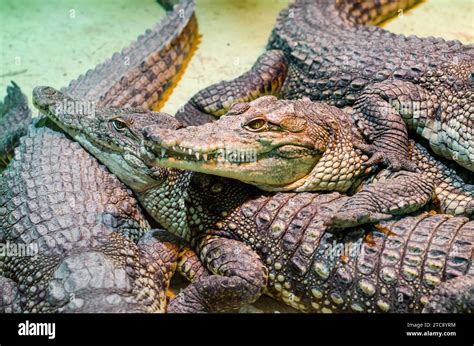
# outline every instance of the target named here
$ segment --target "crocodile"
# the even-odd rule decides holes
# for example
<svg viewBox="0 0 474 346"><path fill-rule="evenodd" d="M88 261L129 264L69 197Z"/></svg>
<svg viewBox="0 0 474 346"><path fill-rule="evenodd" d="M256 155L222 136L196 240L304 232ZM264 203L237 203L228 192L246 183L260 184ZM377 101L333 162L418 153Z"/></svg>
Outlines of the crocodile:
<svg viewBox="0 0 474 346"><path fill-rule="evenodd" d="M473 312L474 304L473 247L474 243L473 232L474 222L462 217L422 214L350 231L346 233L326 231L318 216L320 209L331 208L332 200L342 198L336 192L328 195L278 193L274 195L247 199L243 203L228 209L228 215L212 227L196 236L196 249L202 261L214 275L196 280L169 303L168 312L190 312L227 310L240 306L242 300L252 302L261 294L265 293L303 312L441 312ZM296 275L289 260L295 245L304 231L311 233L317 240L315 248L306 248L311 259L309 271L301 276Z"/></svg>
<svg viewBox="0 0 474 346"><path fill-rule="evenodd" d="M474 241L473 222L466 218L442 214L434 215L427 213L353 228L347 232L335 232L325 225L324 215L334 213L349 198L336 192L325 194L305 192L267 192L235 180L172 168L149 166L143 158L147 155L144 134L151 121L145 121L147 114L153 118L166 114L143 111L144 117L130 116L120 108L96 107L94 114L83 116L69 110L58 110L55 104L65 96L51 87L39 87L34 89L33 100L37 108L105 165L134 191L137 198L150 215L168 231L190 243L199 256L201 262L211 274L198 276L169 303L166 312L211 312L232 311L253 302L265 293L282 301L299 310L310 312L472 312L474 305L474 281L472 261ZM293 258L304 258L308 268L295 270ZM137 179L132 181L129 177L131 170ZM340 249L348 249L353 252L341 253Z"/></svg>
<svg viewBox="0 0 474 346"><path fill-rule="evenodd" d="M3 252L0 267L0 312L147 312L164 311L167 303L166 291L177 261L178 250L165 243L143 241L143 249L136 244L149 231L150 227L131 192L123 187L121 183L76 143L69 140L62 134L47 127L37 128L31 125L28 135L22 137L13 160L0 178L0 238ZM10 248L14 250L10 255L6 250Z"/></svg>
<svg viewBox="0 0 474 346"><path fill-rule="evenodd" d="M2 104L0 101L0 170L6 166L13 155L14 149L18 143L19 139L26 134L27 127L31 120L31 112L28 106L26 95L23 94L17 84L12 81L12 86L7 86L7 93Z"/></svg>
<svg viewBox="0 0 474 346"><path fill-rule="evenodd" d="M434 153L455 162L470 171L474 171L474 92L474 45L464 45L458 41L447 41L440 38L421 38L394 34L375 25L415 5L419 0L382 1L366 0L351 1L297 0L279 15L264 52L249 71L233 80L216 83L198 92L176 114L177 118L190 125L202 124L226 113L233 103L250 101L262 95L273 95L286 99L295 99L307 97L315 101L323 101L341 108L349 106L353 107L352 116L355 122L369 143L360 147L372 157L366 164L382 162L394 170L404 169L416 171L416 166L408 159L409 135L427 141Z"/></svg>
<svg viewBox="0 0 474 346"><path fill-rule="evenodd" d="M238 103L231 107L227 115L214 122L172 130L157 126L148 127L144 135L155 155L146 164L190 170L239 180L269 191L336 191L345 193L356 190L365 180L372 169L363 166L367 158L355 147L362 139L351 119L350 113L325 103L311 101L307 98L296 100L280 100L273 96L264 96L248 103ZM380 179L356 192L347 204L342 207L341 211L331 216L338 225L354 226L358 223L395 214L410 213L431 201L437 204L436 211L472 217L474 210L474 186L465 183L455 171L433 157L421 144L412 142L410 153L412 161L422 173L402 172L379 174Z"/></svg>
<svg viewBox="0 0 474 346"><path fill-rule="evenodd" d="M179 249L168 244L141 240L151 229L131 191L126 189L121 182L76 143L68 139L65 135L46 126L35 126L39 121L29 127L29 133L21 138L13 159L0 177L0 239L5 252L0 263L0 274L6 286L0 288L1 292L16 283L13 299L6 299L3 312L145 312L164 311L167 301L165 294L178 257ZM24 247L25 251L20 255L14 251L10 257L6 251L10 247L15 249ZM136 245L139 240L143 242L143 249ZM167 126L173 122L163 118L168 121L161 126Z"/></svg>
<svg viewBox="0 0 474 346"><path fill-rule="evenodd" d="M164 311L167 303L166 290L178 261L185 264L193 260L188 250L184 259L179 258L182 247L168 240L162 241L150 235L151 228L131 191L124 186L109 170L45 119L39 119L29 126L26 136L22 137L12 160L0 178L0 241L2 249L33 248L29 256L7 255L0 257L0 312L153 312ZM71 106L85 113L95 103L127 107L136 106L138 113L159 101L172 83L195 42L197 30L193 1L185 1L171 12L152 30L148 30L127 48L72 82L64 89L65 93L89 99L80 104L61 104L66 109ZM165 126L175 127L179 124L174 118L160 118ZM134 114L129 107L128 114Z"/></svg>

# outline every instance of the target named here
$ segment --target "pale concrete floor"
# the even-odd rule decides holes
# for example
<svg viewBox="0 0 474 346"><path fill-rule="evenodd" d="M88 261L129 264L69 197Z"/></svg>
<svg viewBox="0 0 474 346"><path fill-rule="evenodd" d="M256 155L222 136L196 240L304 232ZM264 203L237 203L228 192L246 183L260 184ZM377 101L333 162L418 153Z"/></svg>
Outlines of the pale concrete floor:
<svg viewBox="0 0 474 346"><path fill-rule="evenodd" d="M126 46L147 28L152 26L164 15L164 11L152 0L48 0L0 0L0 94L3 98L6 85L13 79L29 97L33 88L38 85L48 85L58 88L66 85L70 80L108 58L115 52ZM233 78L250 68L257 57L262 53L278 12L288 4L289 0L197 0L197 14L202 40L179 84L162 110L173 114L186 100L203 87L223 79ZM449 39L458 39L466 43L474 43L474 0L430 0L386 24L386 28L395 32L423 36L439 36Z"/></svg>
<svg viewBox="0 0 474 346"><path fill-rule="evenodd" d="M248 70L263 51L279 11L287 6L288 0L255 0L239 1L197 0L197 14L202 40L186 71L177 87L162 110L173 114L195 93L204 87L221 80L234 78ZM425 2L386 24L385 28L394 32L408 35L415 34L423 37L432 36L459 40L466 43L474 43L474 0L430 0Z"/></svg>
<svg viewBox="0 0 474 346"><path fill-rule="evenodd" d="M0 94L2 98L7 84L12 80L16 81L29 98L33 87L40 85L48 85L59 88L68 84L70 80L108 58L115 52L126 46L147 28L151 27L164 15L164 11L152 0L49 0L0 0ZM262 53L278 12L288 5L289 0L246 0L242 1L210 0L197 0L197 16L202 39L183 76L162 110L172 114L196 92L209 84L236 77L250 68L258 56ZM474 43L474 0L429 0L386 24L385 28L394 32L408 35L415 34L422 37L435 36L459 40L465 43ZM289 312L295 310L263 296L254 306L259 310ZM246 310L255 311L254 307Z"/></svg>

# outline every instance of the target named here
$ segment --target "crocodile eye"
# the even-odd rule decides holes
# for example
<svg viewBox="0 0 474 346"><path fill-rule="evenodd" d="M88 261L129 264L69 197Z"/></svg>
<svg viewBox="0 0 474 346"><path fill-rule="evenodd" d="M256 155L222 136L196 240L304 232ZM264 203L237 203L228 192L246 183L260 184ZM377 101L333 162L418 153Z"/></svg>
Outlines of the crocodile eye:
<svg viewBox="0 0 474 346"><path fill-rule="evenodd" d="M112 125L114 129L118 132L123 132L125 131L127 127L126 125L123 121L115 119L115 120L112 121Z"/></svg>
<svg viewBox="0 0 474 346"><path fill-rule="evenodd" d="M245 127L251 131L259 131L264 130L267 126L267 121L261 118L257 118L250 121L245 124Z"/></svg>

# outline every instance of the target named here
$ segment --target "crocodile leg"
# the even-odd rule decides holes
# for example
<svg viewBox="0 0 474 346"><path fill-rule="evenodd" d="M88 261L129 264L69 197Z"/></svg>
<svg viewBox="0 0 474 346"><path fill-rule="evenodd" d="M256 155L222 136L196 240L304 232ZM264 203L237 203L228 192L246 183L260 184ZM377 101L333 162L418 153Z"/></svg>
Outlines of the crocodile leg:
<svg viewBox="0 0 474 346"><path fill-rule="evenodd" d="M429 298L429 302L422 312L425 313L470 313L474 312L474 275L466 275L457 277L456 277L440 284L432 293Z"/></svg>
<svg viewBox="0 0 474 346"><path fill-rule="evenodd" d="M227 311L237 309L246 304L254 302L263 292L267 282L267 271L258 254L240 241L213 236L207 236L198 244L201 260L214 275L202 276L187 287L174 299L169 303L168 312L212 312Z"/></svg>
<svg viewBox="0 0 474 346"><path fill-rule="evenodd" d="M144 235L137 244L140 250L142 260L145 266L152 276L155 284L159 287L158 292L161 296L159 300L160 304L160 311L166 311L167 300L164 296L168 296L171 279L176 271L180 252L181 242L178 238L163 230L159 229L160 230L153 230Z"/></svg>
<svg viewBox="0 0 474 346"><path fill-rule="evenodd" d="M170 287L170 281L176 271L185 279L190 282L193 282L203 275L209 275L209 271L204 267L195 251L185 245L182 239L165 230L153 230L145 235L138 244L142 252L142 257L146 259L146 267L154 272L154 280L157 285L161 285L159 293L166 292L168 299L173 299L176 295ZM166 305L162 304L161 311L166 310Z"/></svg>
<svg viewBox="0 0 474 346"><path fill-rule="evenodd" d="M378 163L383 162L393 170L406 169L412 171L418 171L416 164L408 160L408 128L418 128L418 122L423 123L424 131L430 129L436 136L436 131L430 120L436 117L435 113L440 109L435 106L437 102L434 96L430 96L425 89L409 82L401 81L386 81L368 86L357 100L353 109L353 116L355 123L372 145L356 144L360 149L374 155L366 162L367 166Z"/></svg>
<svg viewBox="0 0 474 346"><path fill-rule="evenodd" d="M144 235L137 244L139 246L142 258L148 271L153 275L153 280L157 286L160 286L159 293L165 292L169 298L175 297L175 293L170 288L171 279L177 270L188 282L193 282L203 275L209 275L208 271L201 262L195 251L185 245L182 239L165 230L157 229L149 232ZM165 311L166 305L161 303L160 311ZM161 296L159 302L166 302Z"/></svg>
<svg viewBox="0 0 474 346"><path fill-rule="evenodd" d="M334 227L351 227L366 223L372 223L391 218L392 215L401 215L415 211L423 206L432 200L434 192L434 181L427 178L425 174L409 172L401 172L384 181L374 183L364 188L359 192L348 198L335 214L330 215L330 224Z"/></svg>
<svg viewBox="0 0 474 346"><path fill-rule="evenodd" d="M442 161L433 157L427 149L418 143L411 141L410 148L410 153L411 161L416 163L418 167L422 170L427 177L435 182L435 195L432 203L435 210L442 213L465 216L472 218L474 211L474 186L463 181L457 172L453 169L449 167ZM381 174L389 172L385 171Z"/></svg>
<svg viewBox="0 0 474 346"><path fill-rule="evenodd" d="M153 263L163 263L166 267L162 266L162 275L154 280L158 282L165 282L168 284L176 269L185 278L191 282L199 277L208 273L207 269L202 264L197 254L190 248L185 245L182 239L167 231L158 229L149 232L139 240L138 246L143 253L144 257L148 258L148 262L153 266ZM166 279L163 275L167 275Z"/></svg>
<svg viewBox="0 0 474 346"><path fill-rule="evenodd" d="M345 227L362 222L376 222L386 218L391 218L393 214L409 213L421 207L431 199L437 210L443 213L457 214L472 217L473 201L473 194L472 185L463 184L453 170L434 160L421 145L411 145L412 159L425 171L423 175L419 173L403 172L392 174L392 178L385 176L389 171L380 172L384 177L376 177L377 181L369 184L367 188L346 199L336 214L335 208L329 208L327 212L332 218L321 219L320 223L331 221ZM290 259L292 267L297 274L302 275L308 270L310 263L310 257L305 249L310 249L315 247L317 239L312 232L304 232L301 242Z"/></svg>
<svg viewBox="0 0 474 346"><path fill-rule="evenodd" d="M235 102L247 102L264 95L278 95L280 91L287 74L287 61L282 51L278 50L270 50L261 55L251 69L242 75L233 80L220 82L212 85L200 91L191 98L176 114L176 118L188 125L198 125L212 121L216 117L223 115Z"/></svg>
<svg viewBox="0 0 474 346"><path fill-rule="evenodd" d="M202 276L208 276L209 272L205 266L202 263L197 255L193 250L189 248L184 248L179 255L178 264L178 271L184 278L190 282L194 282L194 281Z"/></svg>
<svg viewBox="0 0 474 346"><path fill-rule="evenodd" d="M321 218L320 223L326 223L326 227L347 228L363 224L379 222L390 219L395 215L407 214L413 212L422 207L432 200L435 192L435 181L424 174L402 171L393 174L390 178L370 184L352 196L334 202L336 206L328 207ZM300 275L304 275L308 269L310 260L306 249L314 248L317 239L311 232L305 233L300 244L290 259L293 270Z"/></svg>
<svg viewBox="0 0 474 346"><path fill-rule="evenodd" d="M374 223L390 219L394 216L406 214L416 211L432 200L435 190L435 181L424 174L404 171L395 173L391 176L368 185L354 195L337 200L328 208L324 211L319 219L319 227L348 228L367 223ZM303 275L307 272L311 260L306 249L314 248L318 240L312 232L305 232L299 245L290 259L292 269L299 275Z"/></svg>
<svg viewBox="0 0 474 346"><path fill-rule="evenodd" d="M430 207L437 212L464 216L472 218L474 210L474 186L463 181L463 180L455 170L449 167L441 160L434 158L430 152L423 146L410 140L409 151L410 160L416 164L419 169L423 172L427 181L433 181L435 186L435 192ZM371 184L376 181L382 181L390 178L394 174L389 170L383 170L370 180L363 184Z"/></svg>

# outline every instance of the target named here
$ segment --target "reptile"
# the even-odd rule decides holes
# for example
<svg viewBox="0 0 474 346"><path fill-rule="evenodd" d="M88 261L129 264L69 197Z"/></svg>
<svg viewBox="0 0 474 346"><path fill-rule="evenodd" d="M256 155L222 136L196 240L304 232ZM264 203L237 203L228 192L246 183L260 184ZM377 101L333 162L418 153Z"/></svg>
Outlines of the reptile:
<svg viewBox="0 0 474 346"><path fill-rule="evenodd" d="M7 94L4 99L3 103L0 103L0 169L5 167L13 155L13 151L21 137L26 134L27 127L31 120L31 113L28 106L26 97L15 83L12 83L12 86L7 86Z"/></svg>
<svg viewBox="0 0 474 346"><path fill-rule="evenodd" d="M377 221L393 214L410 213L434 200L439 212L472 217L474 210L474 186L465 183L455 171L433 157L421 144L411 142L411 160L422 173L402 171L390 174L386 172L379 173L379 179L360 190L356 190L367 178L373 167L363 167L367 158L354 145L362 140L353 123L350 114L334 106L319 102L313 102L307 98L299 100L280 100L273 96L265 96L248 103L238 103L231 107L227 115L214 122L172 130L157 126L150 127L145 133L145 138L151 144L150 148L154 154L146 164L184 169L236 179L269 191L333 191L344 192L357 191L337 214L331 215L333 224L351 226L370 220Z"/></svg>
<svg viewBox="0 0 474 346"><path fill-rule="evenodd" d="M168 231L190 243L210 275L199 275L168 304L167 312L209 312L232 311L254 301L264 293L274 297L302 311L325 312L444 312L471 312L474 306L474 281L472 259L474 241L473 222L464 217L424 214L386 221L376 225L363 225L345 232L334 232L324 224L323 214L334 213L349 197L333 192L329 194L280 192L263 192L256 187L231 179L172 168L148 166L143 157L154 154L146 151L144 134L151 121L145 120L147 116L154 118L166 114L143 111L143 117L129 116L125 110L96 106L94 114L83 116L72 111L59 109L55 106L65 95L51 87L36 87L33 93L33 102L38 109L91 153L134 191L137 198L150 215ZM306 259L304 270L294 270L294 257ZM356 249L347 254L339 249ZM131 171L136 179L130 179Z"/></svg>
<svg viewBox="0 0 474 346"><path fill-rule="evenodd" d="M179 250L171 243L161 243L145 236L150 227L131 192L123 187L121 183L76 143L69 140L62 134L47 127L38 128L31 126L27 135L21 138L13 160L0 178L0 238L3 249L0 268L0 312L149 312L164 311L167 303L166 291L171 277L175 269ZM16 250L9 256L6 248L25 250ZM143 237L143 246L135 244Z"/></svg>
<svg viewBox="0 0 474 346"><path fill-rule="evenodd" d="M0 260L0 312L153 312L164 311L167 303L166 291L178 261L182 264L194 262L192 254L177 243L150 235L151 228L132 193L108 170L77 144L44 119L40 119L31 124L15 150L14 157L0 177L0 242L3 249L31 248L32 252L24 256L3 254ZM64 89L67 94L89 99L81 104L61 104L66 109L72 107L86 113L94 102L116 106L148 108L159 100L171 85L196 39L197 29L193 2L187 1L177 7L152 29L147 31L128 47L105 62L72 82ZM17 96L7 104L12 110L19 109L30 115L24 98ZM162 118L164 126L177 126L177 120ZM16 85L8 94L22 95ZM192 265L193 272L182 272L188 275L203 272Z"/></svg>
<svg viewBox="0 0 474 346"><path fill-rule="evenodd" d="M279 15L264 52L248 72L232 80L216 83L198 92L175 115L184 123L194 125L208 122L224 114L236 102L247 102L264 95L273 95L286 99L297 99L307 97L314 101L322 101L341 108L351 106L354 121L368 142L360 148L372 156L367 165L380 162L384 163L394 170L404 169L416 171L416 166L408 159L409 135L426 141L436 154L453 161L470 171L474 171L474 92L474 46L432 37L424 38L394 34L375 25L415 5L419 0L380 1L368 0L351 1L297 0Z"/></svg>

